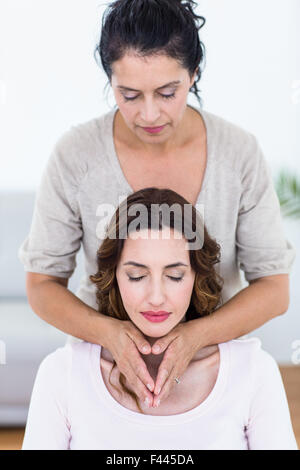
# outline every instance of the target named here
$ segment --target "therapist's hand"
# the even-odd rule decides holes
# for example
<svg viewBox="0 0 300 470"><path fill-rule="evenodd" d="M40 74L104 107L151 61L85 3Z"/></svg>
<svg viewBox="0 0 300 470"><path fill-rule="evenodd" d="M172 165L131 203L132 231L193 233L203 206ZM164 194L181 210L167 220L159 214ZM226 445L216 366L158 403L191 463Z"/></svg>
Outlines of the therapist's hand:
<svg viewBox="0 0 300 470"><path fill-rule="evenodd" d="M130 321L123 321L110 317L110 327L107 333L107 339L109 344L104 345L112 354L120 371L126 378L132 387L135 393L142 402L146 404L145 400L148 399L148 403L150 407L153 405L154 393L154 382L141 355L146 355L151 353L151 347L149 343L138 328Z"/></svg>
<svg viewBox="0 0 300 470"><path fill-rule="evenodd" d="M176 376L180 381L183 374L187 368L190 362L200 347L199 329L197 327L201 319L197 319L191 321L179 323L173 330L163 337L157 340L152 346L152 354L161 354L161 352L165 351L163 359L159 367L154 390L154 407L158 402L161 402L167 398L171 390L174 386L179 387L181 385L176 383L175 378ZM155 350L158 345L159 350Z"/></svg>

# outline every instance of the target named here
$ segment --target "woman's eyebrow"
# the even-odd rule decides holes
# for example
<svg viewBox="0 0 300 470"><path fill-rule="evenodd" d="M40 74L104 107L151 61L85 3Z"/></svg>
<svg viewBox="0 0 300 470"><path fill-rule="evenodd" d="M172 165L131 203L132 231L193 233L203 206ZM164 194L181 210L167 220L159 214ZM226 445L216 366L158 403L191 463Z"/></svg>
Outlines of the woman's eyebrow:
<svg viewBox="0 0 300 470"><path fill-rule="evenodd" d="M132 261L128 261L128 262L122 264L125 265L132 265L138 267L146 268L149 269L149 267L145 265ZM164 266L164 270L166 268L171 268L181 266L189 266L186 264L181 262L178 262L174 263Z"/></svg>
<svg viewBox="0 0 300 470"><path fill-rule="evenodd" d="M163 88L181 83L181 81L180 80L176 80L168 83L156 89L157 90L159 90ZM139 92L140 90L135 89L123 86L124 85L120 85L116 87L127 91L134 91Z"/></svg>

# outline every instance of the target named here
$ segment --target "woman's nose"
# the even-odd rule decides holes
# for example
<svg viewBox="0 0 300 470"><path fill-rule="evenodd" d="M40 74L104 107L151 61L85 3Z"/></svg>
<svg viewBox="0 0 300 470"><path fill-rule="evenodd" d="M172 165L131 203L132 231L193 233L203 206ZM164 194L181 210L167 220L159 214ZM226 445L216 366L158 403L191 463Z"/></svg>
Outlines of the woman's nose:
<svg viewBox="0 0 300 470"><path fill-rule="evenodd" d="M141 113L141 117L144 123L145 123L145 127L147 126L151 127L152 126L156 126L162 123L158 122L160 117L160 113L158 105L156 104L152 98L149 99L145 99L144 103L142 105Z"/></svg>
<svg viewBox="0 0 300 470"><path fill-rule="evenodd" d="M154 306L158 306L162 305L165 301L166 297L163 286L161 280L156 280L158 281L152 281L150 287L148 295L148 302Z"/></svg>

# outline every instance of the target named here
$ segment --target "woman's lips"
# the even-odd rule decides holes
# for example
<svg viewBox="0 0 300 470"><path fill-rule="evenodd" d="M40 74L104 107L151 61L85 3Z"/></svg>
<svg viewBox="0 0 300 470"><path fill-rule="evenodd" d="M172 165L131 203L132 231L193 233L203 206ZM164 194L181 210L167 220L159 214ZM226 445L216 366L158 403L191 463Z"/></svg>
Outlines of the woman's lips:
<svg viewBox="0 0 300 470"><path fill-rule="evenodd" d="M145 312L140 312L148 321L155 322L160 322L164 321L170 316L171 312L162 311L156 312L149 311Z"/></svg>
<svg viewBox="0 0 300 470"><path fill-rule="evenodd" d="M143 127L143 129L147 132L152 134L153 133L157 133L161 131L165 126L164 124L163 126L151 128L147 127Z"/></svg>

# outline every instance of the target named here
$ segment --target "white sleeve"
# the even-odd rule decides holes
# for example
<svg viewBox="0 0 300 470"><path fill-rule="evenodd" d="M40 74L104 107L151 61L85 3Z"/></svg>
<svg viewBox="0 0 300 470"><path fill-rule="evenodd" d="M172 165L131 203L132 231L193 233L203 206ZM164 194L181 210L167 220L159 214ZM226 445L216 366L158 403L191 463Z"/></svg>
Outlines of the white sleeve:
<svg viewBox="0 0 300 470"><path fill-rule="evenodd" d="M68 401L69 379L72 352L70 344L62 348L59 348L44 359L39 367L32 392L22 450L65 450L69 449L70 434L70 427L68 421Z"/></svg>
<svg viewBox="0 0 300 470"><path fill-rule="evenodd" d="M251 396L249 420L246 430L246 434L248 439L248 446L250 450L298 450L297 444L293 430L291 420L288 403L284 387L279 368L274 358L268 353L260 348L256 350L254 355L253 380L252 396Z"/></svg>

